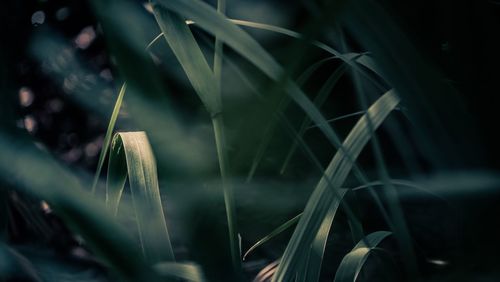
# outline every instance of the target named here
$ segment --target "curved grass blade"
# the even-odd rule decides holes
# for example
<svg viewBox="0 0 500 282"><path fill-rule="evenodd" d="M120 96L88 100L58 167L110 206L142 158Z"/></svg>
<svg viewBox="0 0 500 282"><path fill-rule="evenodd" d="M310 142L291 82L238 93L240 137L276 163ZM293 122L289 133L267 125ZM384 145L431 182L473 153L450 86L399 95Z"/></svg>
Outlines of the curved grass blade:
<svg viewBox="0 0 500 282"><path fill-rule="evenodd" d="M310 250L307 256L307 260L305 261L305 265L301 268L304 273L298 273L298 277L304 277L304 281L312 282L319 281L319 277L325 249L329 233L335 217L337 211L340 205L341 201L343 201L344 197L350 190L346 189L341 189L339 193L340 195L336 199L331 205L311 245Z"/></svg>
<svg viewBox="0 0 500 282"><path fill-rule="evenodd" d="M332 90L343 75L347 68L343 63L338 69L333 72L319 91L313 102L314 102L315 106L319 108L323 105L330 94ZM280 173L283 174L287 167L291 159L297 148L298 143L296 139L293 140L292 146L287 154L280 170ZM301 124L298 134L302 137L307 129L311 121L308 117L305 117Z"/></svg>
<svg viewBox="0 0 500 282"><path fill-rule="evenodd" d="M334 282L355 282L360 272L372 249L376 248L384 239L391 235L391 232L385 231L378 231L370 234L366 236L364 240L360 241L353 249L353 250L344 257L336 273L335 277Z"/></svg>
<svg viewBox="0 0 500 282"><path fill-rule="evenodd" d="M112 157L117 159L109 162L116 165L118 161L126 160L126 170L132 194L132 198L137 220L139 235L143 253L147 261L152 263L160 261L170 261L174 260L173 252L165 220L159 190L156 163L152 150L145 132L124 132L116 134L113 140L113 151L116 155ZM108 200L116 210L123 188L124 181L122 179L123 171L123 165L111 167L111 176L116 175L118 180L113 184L120 184L113 187L108 187ZM113 173L114 168L119 170Z"/></svg>
<svg viewBox="0 0 500 282"><path fill-rule="evenodd" d="M366 144L370 140L371 133L368 127L367 115L369 115L374 129L378 127L399 103L399 98L393 90L386 93L375 102L358 122L344 141L344 147L347 152L341 151L337 152L326 170L326 175L332 179L332 184L335 189L330 189L326 178L322 177L309 199L302 216L286 249L277 272L272 281L291 281L299 264L300 258L303 257L312 243L328 211L328 207L335 198L335 191L341 186L348 175L353 164L345 155L349 154L353 160L359 155Z"/></svg>
<svg viewBox="0 0 500 282"><path fill-rule="evenodd" d="M91 190L92 193L95 193L96 188L102 169L111 140L113 131L116 123L126 89L126 82L121 87L113 109L112 113L103 142L102 148L99 156L97 168L94 177Z"/></svg>
<svg viewBox="0 0 500 282"><path fill-rule="evenodd" d="M201 282L206 281L203 273L201 269L197 264L191 263L178 263L166 262L162 262L154 265L153 269L162 276L169 278L179 278L187 281L196 282Z"/></svg>
<svg viewBox="0 0 500 282"><path fill-rule="evenodd" d="M275 229L267 235L258 241L247 250L243 256L243 260L245 260L247 256L257 248L262 245L269 241L289 228L295 225L298 221L299 220L302 213L301 213L286 222Z"/></svg>

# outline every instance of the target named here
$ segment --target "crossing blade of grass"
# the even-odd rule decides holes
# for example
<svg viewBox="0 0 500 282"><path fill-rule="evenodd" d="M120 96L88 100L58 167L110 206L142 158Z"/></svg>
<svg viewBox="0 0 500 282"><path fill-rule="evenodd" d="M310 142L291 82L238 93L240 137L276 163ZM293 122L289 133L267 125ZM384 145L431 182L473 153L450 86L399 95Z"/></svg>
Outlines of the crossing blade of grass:
<svg viewBox="0 0 500 282"><path fill-rule="evenodd" d="M385 231L378 231L372 233L368 235L354 247L352 251L347 254L343 259L336 273L335 277L334 282L354 282L357 278L372 249L376 248L382 241L391 235L391 232Z"/></svg>
<svg viewBox="0 0 500 282"><path fill-rule="evenodd" d="M165 220L159 189L156 162L152 150L145 132L122 132L115 135L113 142L113 147L112 151L117 154L113 163L114 165L119 160L125 160L130 187L132 194L132 198L136 215L139 234L142 250L145 257L148 262L152 263L160 261L174 261L174 256ZM117 207L122 188L116 185L113 191L108 191L108 197L110 203ZM121 178L122 172L110 172L111 175L117 175L119 180L114 183L122 185L124 182ZM118 168L123 170L123 166L113 166L112 170Z"/></svg>
<svg viewBox="0 0 500 282"><path fill-rule="evenodd" d="M347 67L343 63L338 69L333 72L319 91L313 102L314 102L315 106L319 108L323 105L334 87L346 71ZM298 142L294 139L292 146L287 154L283 163L280 170L280 173L283 174L287 167L291 159L297 148ZM311 121L307 116L302 122L298 132L299 136L303 136L309 125Z"/></svg>
<svg viewBox="0 0 500 282"><path fill-rule="evenodd" d="M254 22L228 18L228 20L236 25L248 27L261 30L264 30L280 34L299 39L304 37L303 35L297 32L284 28L268 24ZM343 54L324 43L317 41L313 41L312 44L326 52L332 55L341 59L352 66L356 66L351 61L353 56L357 56L357 53L349 53ZM358 63L375 73L381 77L383 77L379 69L371 57L367 56L367 54L363 54L357 62ZM159 34L148 46L149 47L151 45L161 37ZM369 75L361 69L357 68L363 75L368 77ZM189 24L195 24L197 23L191 20L187 20L186 23ZM371 80L377 84L375 80ZM379 88L383 89L382 87Z"/></svg>
<svg viewBox="0 0 500 282"><path fill-rule="evenodd" d="M271 140L279 120L279 118L273 118L268 124L264 132L264 136L262 140L259 144L257 151L252 161L251 167L247 176L247 182L250 182L254 175L260 163ZM298 86L302 86L314 73L318 68L326 62L337 57L332 57L324 58L308 67L297 79ZM288 106L291 100L287 97L283 97L282 101L278 105L276 112L279 113L283 113L287 106Z"/></svg>
<svg viewBox="0 0 500 282"><path fill-rule="evenodd" d="M112 113L103 142L98 161L97 167L92 185L91 192L95 193L96 188L102 169L109 147L111 141L112 135L121 106L126 89L126 82L121 87L113 109Z"/></svg>
<svg viewBox="0 0 500 282"><path fill-rule="evenodd" d="M340 116L330 119L327 120L329 123L344 119L351 117L359 116L365 113L365 111L358 111L356 112ZM308 130L313 128L317 128L317 126L316 125L312 125L305 129ZM395 110L397 110L396 108Z"/></svg>
<svg viewBox="0 0 500 282"><path fill-rule="evenodd" d="M233 24L226 18L217 12L207 4L200 1L160 0L156 0L153 5L164 7L193 20L202 28L218 37L218 38L252 63L268 76L272 79L278 82L283 81L285 73L282 67L275 61L273 57L262 48L256 41L240 28ZM344 150L341 146L340 140L336 134L319 111L305 94L301 90L298 86L289 79L285 79L284 87L289 96L303 109L320 128L332 145L341 150Z"/></svg>
<svg viewBox="0 0 500 282"><path fill-rule="evenodd" d="M229 233L229 241L232 261L236 276L241 272L241 254L239 246L238 234L236 220L236 210L232 188L227 178L228 172L228 161L226 144L222 114L222 109L220 87L201 50L184 19L179 15L172 12L158 5L153 5L154 13L160 27L170 47L174 53L195 90L207 109L211 116L213 125L223 189ZM220 66L214 66L220 72ZM220 45L224 42L217 39ZM220 80L220 73L216 77ZM219 55L223 55L221 50Z"/></svg>
<svg viewBox="0 0 500 282"><path fill-rule="evenodd" d="M327 179L323 176L309 199L302 216L286 249L277 272L272 281L291 281L295 274L295 270L298 266L300 258L304 256L318 231L322 222L327 214L329 205L334 199L334 189L328 187ZM338 189L346 179L353 164L345 155L349 154L353 160L359 155L371 136L368 126L367 115L370 116L373 128L378 128L392 110L399 104L399 98L393 90L386 93L382 96L371 106L367 112L358 122L344 141L345 152L339 150L335 155L326 170L326 174L332 179L332 186Z"/></svg>
<svg viewBox="0 0 500 282"><path fill-rule="evenodd" d="M298 221L299 220L302 213L301 213L286 222L275 229L267 235L258 241L247 250L243 256L243 260L245 260L247 256L257 248L262 245L269 241L289 228L295 225Z"/></svg>
<svg viewBox="0 0 500 282"><path fill-rule="evenodd" d="M162 262L154 265L156 272L163 276L167 278L179 278L187 281L196 282L201 282L206 281L203 273L201 269L197 264L189 263L178 263L166 262Z"/></svg>

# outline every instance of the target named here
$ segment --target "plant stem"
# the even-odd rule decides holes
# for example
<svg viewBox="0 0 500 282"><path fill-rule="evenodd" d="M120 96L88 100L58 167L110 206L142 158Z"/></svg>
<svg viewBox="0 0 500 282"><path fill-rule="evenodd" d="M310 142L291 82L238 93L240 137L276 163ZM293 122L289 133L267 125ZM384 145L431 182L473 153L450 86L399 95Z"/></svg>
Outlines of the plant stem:
<svg viewBox="0 0 500 282"><path fill-rule="evenodd" d="M226 146L225 141L226 141L225 136L222 115L217 113L212 119L219 163L221 177L221 181L223 190L226 213L228 225L231 256L233 266L236 274L240 273L241 265L238 234L236 220L236 211L232 187L228 179L228 166Z"/></svg>
<svg viewBox="0 0 500 282"><path fill-rule="evenodd" d="M221 111L217 113L212 113L212 119L219 163L221 177L221 181L224 194L224 200L225 204L229 235L231 257L233 268L237 278L241 272L241 254L238 235L236 217L236 211L233 193L233 189L228 178L228 162L226 146L226 139L224 129L222 111L222 91L221 86L223 51L223 43L217 36L215 39L214 62L213 67L214 77L218 92L218 101ZM217 0L217 11L222 14L225 14L226 4L226 0Z"/></svg>

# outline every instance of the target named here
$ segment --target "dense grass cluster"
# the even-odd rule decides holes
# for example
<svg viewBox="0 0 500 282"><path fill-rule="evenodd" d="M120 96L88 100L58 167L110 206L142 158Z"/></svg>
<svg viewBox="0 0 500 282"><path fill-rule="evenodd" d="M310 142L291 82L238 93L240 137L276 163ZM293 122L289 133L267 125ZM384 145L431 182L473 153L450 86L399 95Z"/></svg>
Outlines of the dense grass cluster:
<svg viewBox="0 0 500 282"><path fill-rule="evenodd" d="M31 142L16 142L18 135L6 130L0 133L0 171L14 189L2 189L2 200L12 201L13 191L50 209L69 229L67 237L79 235L79 246L85 249L93 263L88 267L106 274L83 279L73 275L66 280L85 281L358 281L386 281L457 280L474 277L460 260L460 226L453 200L456 195L468 195L471 188L489 191L500 182L496 175L453 170L456 163L467 164L460 154L475 144L462 117L456 92L419 54L383 9L372 1L313 1L308 4L312 15L300 32L273 25L226 17L226 0L218 0L215 7L199 0L155 0L141 6L132 1L90 1L116 68L116 97L94 177L64 166ZM62 281L59 266L32 261L9 239L9 223L1 225L5 240L0 247L0 274L8 281ZM39 38L34 57L55 56L61 42L55 38ZM256 38L264 32L288 43L277 50L268 50ZM85 107L92 108L95 97L84 92L73 97ZM2 214L6 222L13 219L6 204ZM149 39L143 30L158 30L158 36ZM39 233L44 234L44 218L29 221L41 225ZM64 76L64 68L56 67L52 71ZM98 113L109 113L110 109L92 109ZM176 95L192 97L177 102ZM437 177L446 171L454 177ZM120 125L122 115L128 119Z"/></svg>

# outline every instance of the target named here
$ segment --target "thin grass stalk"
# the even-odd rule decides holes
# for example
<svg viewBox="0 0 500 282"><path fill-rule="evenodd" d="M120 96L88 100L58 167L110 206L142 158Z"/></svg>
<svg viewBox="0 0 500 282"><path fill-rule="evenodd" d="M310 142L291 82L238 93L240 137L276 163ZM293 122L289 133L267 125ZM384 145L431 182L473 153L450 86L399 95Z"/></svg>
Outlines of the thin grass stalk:
<svg viewBox="0 0 500 282"><path fill-rule="evenodd" d="M229 232L231 258L233 267L237 276L241 273L241 253L238 235L236 216L236 211L232 186L228 178L228 162L226 140L224 129L222 110L222 102L220 102L221 108L221 112L212 116L212 120L216 144L221 177L221 182L224 193L224 199ZM223 52L223 42L216 36L215 41L214 61L213 68L215 81L218 91L218 99L222 100L222 74ZM225 15L226 5L226 0L217 0L217 12Z"/></svg>
<svg viewBox="0 0 500 282"><path fill-rule="evenodd" d="M94 194L96 189L97 185L108 150L112 139L112 135L118 116L122 103L124 95L126 91L126 87L127 87L126 83L123 83L122 87L121 87L110 118L100 154L99 156L98 165L94 177L91 190L91 193Z"/></svg>
<svg viewBox="0 0 500 282"><path fill-rule="evenodd" d="M229 240L232 263L237 276L241 271L241 259L236 218L236 211L233 190L228 177L228 162L226 140L224 130L223 119L221 114L217 114L212 119L213 126L219 162L219 165L221 177L221 183L223 188L224 200L225 204L229 235Z"/></svg>

